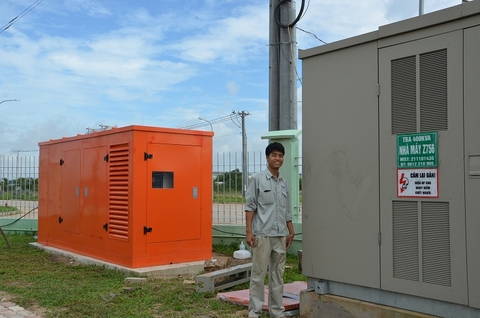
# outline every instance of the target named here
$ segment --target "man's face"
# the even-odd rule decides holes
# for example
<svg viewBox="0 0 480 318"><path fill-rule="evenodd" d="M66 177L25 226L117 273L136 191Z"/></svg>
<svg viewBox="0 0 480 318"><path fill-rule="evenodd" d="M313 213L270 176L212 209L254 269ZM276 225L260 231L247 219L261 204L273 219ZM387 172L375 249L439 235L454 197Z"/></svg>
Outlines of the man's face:
<svg viewBox="0 0 480 318"><path fill-rule="evenodd" d="M269 167L276 170L280 168L282 166L284 159L284 155L279 151L275 150L271 152L269 156L266 157L267 162Z"/></svg>

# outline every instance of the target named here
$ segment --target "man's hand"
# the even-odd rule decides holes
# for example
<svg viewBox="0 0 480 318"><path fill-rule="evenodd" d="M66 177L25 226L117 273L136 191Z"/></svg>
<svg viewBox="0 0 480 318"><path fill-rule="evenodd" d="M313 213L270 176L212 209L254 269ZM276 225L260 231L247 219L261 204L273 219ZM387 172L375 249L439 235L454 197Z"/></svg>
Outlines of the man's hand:
<svg viewBox="0 0 480 318"><path fill-rule="evenodd" d="M246 239L247 245L253 248L254 246L255 248L255 237L252 230L253 219L254 215L254 211L249 211L247 210L245 211L246 215Z"/></svg>
<svg viewBox="0 0 480 318"><path fill-rule="evenodd" d="M247 245L253 248L254 246L255 248L255 237L252 232L247 232L246 235L246 239Z"/></svg>
<svg viewBox="0 0 480 318"><path fill-rule="evenodd" d="M292 221L288 221L287 224L286 224L290 234L286 237L286 249L288 250L291 245L292 245L294 236L294 230Z"/></svg>
<svg viewBox="0 0 480 318"><path fill-rule="evenodd" d="M288 250L292 244L293 243L294 233L290 233L286 238L286 249Z"/></svg>

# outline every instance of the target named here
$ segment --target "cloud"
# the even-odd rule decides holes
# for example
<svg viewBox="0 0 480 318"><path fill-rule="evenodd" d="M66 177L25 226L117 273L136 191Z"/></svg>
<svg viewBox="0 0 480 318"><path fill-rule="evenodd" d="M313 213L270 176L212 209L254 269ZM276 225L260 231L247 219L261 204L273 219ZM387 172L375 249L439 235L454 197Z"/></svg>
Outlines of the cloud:
<svg viewBox="0 0 480 318"><path fill-rule="evenodd" d="M192 30L193 34L173 45L172 48L178 51L182 59L193 62L202 63L206 63L221 62L229 64L234 63L240 63L257 58L266 52L268 41L268 13L267 6L247 6L232 12L233 16L227 17L202 26L196 30Z"/></svg>
<svg viewBox="0 0 480 318"><path fill-rule="evenodd" d="M58 116L49 118L41 123L22 125L20 133L15 133L10 124L3 122L1 126L4 127L8 127L9 132L0 131L0 133L6 138L7 142L2 145L2 153L14 150L33 150L38 149L38 142L47 141L51 139L59 139L63 137L76 135L79 131L86 132L85 127L69 118L64 116ZM28 119L24 121L28 124Z"/></svg>
<svg viewBox="0 0 480 318"><path fill-rule="evenodd" d="M110 10L103 6L97 1L85 0L65 0L65 7L70 10L74 12L82 12L90 16L95 17L101 17L108 16L112 14Z"/></svg>
<svg viewBox="0 0 480 318"><path fill-rule="evenodd" d="M269 6L265 0L247 0L240 2L234 0L182 1L174 0L133 2L129 0L107 1L79 0L44 1L0 36L0 99L22 99L17 103L2 104L5 111L0 119L0 154L2 149L25 148L41 140L84 133L86 128L102 124L122 126L136 124L181 127L198 122L198 117L213 119L227 115L233 110L250 112L246 119L249 149L263 149L266 142L259 137L268 130ZM310 6L298 26L326 41L331 42L378 29L382 25L417 14L418 2L411 0L340 1L320 0L309 2ZM215 134L214 145L223 150L236 150L241 148L241 135L237 126L230 122L214 125ZM28 0L6 0L0 12L0 21L7 22L31 4ZM323 44L309 34L297 30L298 49L305 49ZM425 11L434 10L460 1L430 0L425 2ZM298 120L301 127L300 103ZM297 69L301 77L301 61Z"/></svg>
<svg viewBox="0 0 480 318"><path fill-rule="evenodd" d="M57 96L67 92L72 95L79 93L86 95L95 96L107 95L116 100L125 99L138 99L146 95L154 95L188 79L195 75L196 69L182 62L156 59L156 48L150 48L151 44L140 37L126 39L131 41L124 42L125 38L114 34L99 37L87 43L80 39L43 36L39 39L31 39L22 34L10 40L10 45L5 48L0 47L0 52L3 58L0 64L11 76L9 80L39 89L44 92L51 91L53 95ZM121 92L128 92L129 97Z"/></svg>
<svg viewBox="0 0 480 318"><path fill-rule="evenodd" d="M234 95L238 93L239 91L239 86L238 84L231 81L230 80L227 84L227 87L229 94Z"/></svg>
<svg viewBox="0 0 480 318"><path fill-rule="evenodd" d="M314 34L320 39L329 43L362 34L377 30L380 26L417 16L419 11L419 0L372 0L368 1L348 0L341 1L331 0L322 0L320 1L311 1L305 16L299 21L298 26ZM424 3L424 13L428 13L460 4L460 0L426 0ZM300 49L305 49L323 44L310 34L306 34L300 31L296 34Z"/></svg>
<svg viewBox="0 0 480 318"><path fill-rule="evenodd" d="M341 1L327 0L321 1L312 1L305 14L298 24L299 27L313 33L322 40L329 43L346 38L376 30L378 26L388 23L385 16L386 8L386 1L367 1L347 0ZM297 38L299 41L299 49L305 49L314 46L322 45L322 43L315 39L312 35L299 32Z"/></svg>

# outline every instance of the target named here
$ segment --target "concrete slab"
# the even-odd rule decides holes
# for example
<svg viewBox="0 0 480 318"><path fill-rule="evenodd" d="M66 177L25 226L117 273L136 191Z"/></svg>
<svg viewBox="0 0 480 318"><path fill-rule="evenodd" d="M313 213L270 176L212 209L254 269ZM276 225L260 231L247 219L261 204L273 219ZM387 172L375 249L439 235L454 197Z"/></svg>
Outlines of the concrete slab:
<svg viewBox="0 0 480 318"><path fill-rule="evenodd" d="M178 276L187 277L193 277L203 272L205 261L199 261L182 263L138 268L134 268L134 269L111 263L60 249L44 245L37 242L34 242L29 245L44 250L48 253L65 256L71 258L81 264L94 265L103 266L110 269L115 269L130 275L144 276L149 277L163 278L180 277Z"/></svg>
<svg viewBox="0 0 480 318"><path fill-rule="evenodd" d="M329 318L336 318L340 317L349 318L434 318L435 316L409 311L397 308L380 305L354 299L327 294L323 295L319 295L312 291L303 290L300 294L300 318L316 317Z"/></svg>

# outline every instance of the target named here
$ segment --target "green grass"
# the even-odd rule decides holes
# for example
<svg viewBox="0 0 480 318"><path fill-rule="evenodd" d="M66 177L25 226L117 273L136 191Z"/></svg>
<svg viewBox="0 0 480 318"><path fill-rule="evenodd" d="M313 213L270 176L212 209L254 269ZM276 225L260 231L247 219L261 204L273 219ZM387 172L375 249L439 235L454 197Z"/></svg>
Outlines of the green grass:
<svg viewBox="0 0 480 318"><path fill-rule="evenodd" d="M0 214L4 213L8 214L9 212L13 212L17 211L17 208L16 207L6 206L0 206Z"/></svg>
<svg viewBox="0 0 480 318"><path fill-rule="evenodd" d="M213 194L213 202L216 203L223 203L230 204L228 203L236 204L245 203L245 199L242 194L241 192L235 191L231 190L233 191L214 191ZM300 204L303 200L303 198L301 193L300 192L299 200Z"/></svg>
<svg viewBox="0 0 480 318"><path fill-rule="evenodd" d="M245 199L243 197L241 192L232 191L224 192L218 192L214 191L213 202L216 203L245 203Z"/></svg>
<svg viewBox="0 0 480 318"><path fill-rule="evenodd" d="M4 200L17 200L34 201L38 201L38 194L34 194L18 193L19 194L12 192L4 192L2 195L1 199Z"/></svg>
<svg viewBox="0 0 480 318"><path fill-rule="evenodd" d="M7 235L12 249L8 248L5 241L0 236L0 290L13 297L11 301L27 309L41 307L45 310L42 317L200 317L234 317L235 313L246 308L216 299L216 294L208 293L196 293L194 285L184 283L184 278L170 279L155 279L149 278L145 284L133 285L137 289L126 292L124 280L127 276L122 272L92 265L81 265L63 260L59 262L59 257L33 247L27 244L36 240L30 235ZM288 255L285 282L305 280L304 276L299 273L296 256ZM213 247L216 252L231 256L239 245L220 245ZM235 287L236 290L248 288L248 283Z"/></svg>

